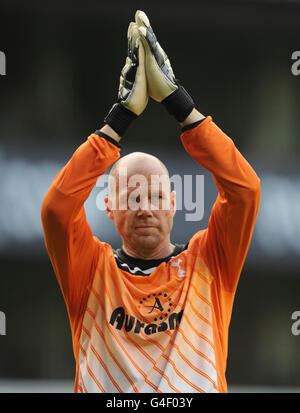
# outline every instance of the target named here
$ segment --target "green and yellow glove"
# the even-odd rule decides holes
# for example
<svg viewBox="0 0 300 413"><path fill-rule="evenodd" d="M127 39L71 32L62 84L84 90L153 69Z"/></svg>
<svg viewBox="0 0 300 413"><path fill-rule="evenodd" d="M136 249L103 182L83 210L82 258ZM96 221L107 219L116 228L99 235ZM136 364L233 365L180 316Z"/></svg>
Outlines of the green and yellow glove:
<svg viewBox="0 0 300 413"><path fill-rule="evenodd" d="M183 122L192 111L194 107L193 99L179 83L176 79L167 55L160 45L154 33L147 16L143 11L136 11L135 18L139 33L145 50L145 64L149 96L158 102L160 102L165 106L169 113L175 117L178 122Z"/></svg>
<svg viewBox="0 0 300 413"><path fill-rule="evenodd" d="M127 33L128 43L128 51L125 64L121 72L117 101L112 107L104 120L119 136L123 136L131 122L139 116L143 112L146 107L148 102L147 83L145 68L145 54L143 46L140 39L137 23L130 22Z"/></svg>

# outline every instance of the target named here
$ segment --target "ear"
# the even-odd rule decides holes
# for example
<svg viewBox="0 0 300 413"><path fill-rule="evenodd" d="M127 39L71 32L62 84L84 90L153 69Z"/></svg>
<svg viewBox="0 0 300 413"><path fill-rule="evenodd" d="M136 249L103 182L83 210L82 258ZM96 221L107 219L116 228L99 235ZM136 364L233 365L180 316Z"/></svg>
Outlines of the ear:
<svg viewBox="0 0 300 413"><path fill-rule="evenodd" d="M171 203L171 209L173 216L175 215L176 211L176 192L177 191L173 190L170 195L171 197L170 201Z"/></svg>
<svg viewBox="0 0 300 413"><path fill-rule="evenodd" d="M108 218L112 220L113 222L114 220L114 216L112 208L112 203L111 199L107 196L104 198L106 209L106 211Z"/></svg>

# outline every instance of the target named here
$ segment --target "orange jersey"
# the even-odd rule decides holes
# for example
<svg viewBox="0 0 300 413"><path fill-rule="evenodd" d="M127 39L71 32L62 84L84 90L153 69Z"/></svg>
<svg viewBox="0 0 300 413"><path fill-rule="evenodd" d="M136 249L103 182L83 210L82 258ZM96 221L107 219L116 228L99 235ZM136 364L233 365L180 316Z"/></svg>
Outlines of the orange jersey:
<svg viewBox="0 0 300 413"><path fill-rule="evenodd" d="M43 202L42 215L46 247L66 303L70 321L76 365L75 392L227 392L227 386L225 376L229 326L236 287L249 246L258 210L260 198L260 181L251 167L235 147L232 140L215 125L209 116L198 125L182 132L181 138L186 151L200 164L211 172L218 189L218 195L212 210L207 229L197 231L186 247L150 270L146 276L131 273L125 264L118 264L112 247L94 236L86 219L84 204L99 177L119 158L119 147L94 133L77 149L68 163L55 178Z"/></svg>

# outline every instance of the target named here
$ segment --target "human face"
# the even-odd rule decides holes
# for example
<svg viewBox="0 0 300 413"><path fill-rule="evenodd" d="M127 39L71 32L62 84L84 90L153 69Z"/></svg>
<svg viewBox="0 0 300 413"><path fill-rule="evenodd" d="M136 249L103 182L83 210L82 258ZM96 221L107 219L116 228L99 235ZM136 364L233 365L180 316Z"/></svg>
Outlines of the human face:
<svg viewBox="0 0 300 413"><path fill-rule="evenodd" d="M125 246L127 251L130 251L133 255L144 256L147 251L151 252L166 249L170 242L170 234L173 224L173 218L176 210L175 191L170 192L170 183L168 175L160 163L146 157L141 159L134 159L120 167L116 183L115 199L109 198L106 199L107 214L113 220Z"/></svg>

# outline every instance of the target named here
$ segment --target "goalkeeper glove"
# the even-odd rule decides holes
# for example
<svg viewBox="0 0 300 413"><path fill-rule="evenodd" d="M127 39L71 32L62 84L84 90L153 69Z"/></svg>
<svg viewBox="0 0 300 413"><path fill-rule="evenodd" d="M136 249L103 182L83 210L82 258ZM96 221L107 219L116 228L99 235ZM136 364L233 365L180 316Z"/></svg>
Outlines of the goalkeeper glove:
<svg viewBox="0 0 300 413"><path fill-rule="evenodd" d="M104 120L119 136L123 136L128 127L134 119L135 119L143 112L146 107L148 102L147 83L145 69L145 53L139 37L138 27L136 23L131 22L129 25L127 34L128 42L128 51L125 64L121 72L120 80L117 103L114 104L107 115Z"/></svg>
<svg viewBox="0 0 300 413"><path fill-rule="evenodd" d="M194 107L194 103L191 97L181 85L180 85L175 77L168 57L160 45L150 25L149 19L143 11L137 11L135 15L135 19L138 26L139 33L145 50L145 62L149 96L158 102L160 102L165 106L169 113L175 117L178 122L183 122L192 111Z"/></svg>

